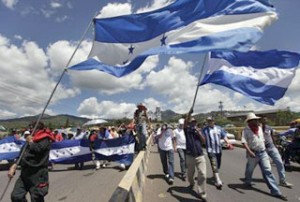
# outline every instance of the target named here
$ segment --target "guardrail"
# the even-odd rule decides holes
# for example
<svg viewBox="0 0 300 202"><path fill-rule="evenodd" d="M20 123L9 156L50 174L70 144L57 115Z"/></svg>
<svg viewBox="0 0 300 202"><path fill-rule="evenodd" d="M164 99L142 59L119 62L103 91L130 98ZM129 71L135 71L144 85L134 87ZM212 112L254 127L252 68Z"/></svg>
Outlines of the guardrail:
<svg viewBox="0 0 300 202"><path fill-rule="evenodd" d="M109 200L109 202L141 202L143 197L143 190L145 179L145 173L147 169L148 158L150 153L150 143L152 139L152 135L150 135L147 141L147 147L145 151L140 151L136 157L134 161L128 170Z"/></svg>

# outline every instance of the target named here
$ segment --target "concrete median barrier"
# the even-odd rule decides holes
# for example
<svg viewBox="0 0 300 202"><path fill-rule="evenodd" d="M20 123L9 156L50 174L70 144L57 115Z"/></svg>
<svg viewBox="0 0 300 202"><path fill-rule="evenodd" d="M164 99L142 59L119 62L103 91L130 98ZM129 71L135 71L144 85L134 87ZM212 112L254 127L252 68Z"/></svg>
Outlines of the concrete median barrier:
<svg viewBox="0 0 300 202"><path fill-rule="evenodd" d="M147 169L148 158L150 153L150 143L152 138L152 134L148 139L147 144L147 149L139 152L134 161L121 181L110 199L109 202L138 202L142 201L143 195L143 190L145 179L145 173Z"/></svg>

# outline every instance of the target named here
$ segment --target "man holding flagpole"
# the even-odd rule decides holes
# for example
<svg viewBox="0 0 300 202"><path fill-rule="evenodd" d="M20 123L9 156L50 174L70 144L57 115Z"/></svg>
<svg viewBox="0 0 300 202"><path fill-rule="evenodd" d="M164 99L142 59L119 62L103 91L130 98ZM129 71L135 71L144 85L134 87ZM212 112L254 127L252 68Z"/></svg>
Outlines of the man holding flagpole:
<svg viewBox="0 0 300 202"><path fill-rule="evenodd" d="M24 152L20 161L21 170L21 174L16 182L13 190L11 194L11 200L14 202L26 201L26 195L29 191L31 198L31 202L43 202L46 195L47 195L49 187L48 170L49 154L51 146L51 142L55 141L54 137L50 130L46 129L43 123L39 121L37 128L37 132L33 136L29 135L26 139L27 143L25 145L22 149L20 153ZM18 164L13 164L9 170L8 177L12 178L14 175Z"/></svg>

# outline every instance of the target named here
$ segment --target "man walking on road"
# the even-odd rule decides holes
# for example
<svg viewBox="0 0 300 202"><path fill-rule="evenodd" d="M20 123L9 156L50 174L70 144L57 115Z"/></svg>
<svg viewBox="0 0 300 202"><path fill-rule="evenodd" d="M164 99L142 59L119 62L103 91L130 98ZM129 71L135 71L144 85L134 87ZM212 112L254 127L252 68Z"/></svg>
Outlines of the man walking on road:
<svg viewBox="0 0 300 202"><path fill-rule="evenodd" d="M185 182L186 176L186 140L185 133L183 128L184 124L184 119L179 119L178 123L178 127L174 130L174 133L176 141L177 150L179 157L180 161L181 175L182 180L184 180Z"/></svg>
<svg viewBox="0 0 300 202"><path fill-rule="evenodd" d="M202 145L204 142L204 138L201 133L197 128L197 121L193 118L191 118L191 114L192 112L190 111L187 116L184 125L186 137L186 160L188 172L188 180L190 184L189 187L193 190L195 183L194 179L195 167L197 170L197 191L199 195L200 198L204 201L205 201L207 197L206 190L206 162L205 157L203 151Z"/></svg>
<svg viewBox="0 0 300 202"><path fill-rule="evenodd" d="M226 133L224 129L219 126L215 125L214 119L212 117L208 117L207 120L207 126L203 128L202 132L205 138L205 143L207 152L211 165L215 181L215 186L219 189L221 189L223 184L220 178L219 174L219 170L221 165L222 149L221 139L224 139L225 142L228 143L228 141L226 137Z"/></svg>
<svg viewBox="0 0 300 202"><path fill-rule="evenodd" d="M252 175L255 168L258 163L261 169L262 174L268 186L271 191L271 195L277 198L287 201L287 197L282 195L275 178L271 170L271 166L268 155L266 151L264 135L262 128L259 123L260 117L258 117L253 113L249 113L245 121L247 124L242 133L242 143L246 149L247 155L247 161L245 175L245 184L251 187Z"/></svg>
<svg viewBox="0 0 300 202"><path fill-rule="evenodd" d="M166 179L170 185L172 185L174 181L174 151L176 147L175 142L174 133L173 135L173 131L166 123L162 125L161 132L158 136L157 138L158 138L159 151L162 165L164 174L165 174Z"/></svg>
<svg viewBox="0 0 300 202"><path fill-rule="evenodd" d="M44 126L44 124L40 122L38 125L38 130L33 136L29 135L26 139L27 142L21 151L25 150L20 163L21 168L21 172L20 176L16 182L13 190L11 194L11 201L16 202L26 201L26 195L29 191L32 202L43 202L46 195L47 195L49 187L48 172L48 168L49 154L51 146L51 142L55 140L50 130L47 130ZM10 169L7 176L11 179L14 175L18 164L13 164Z"/></svg>
<svg viewBox="0 0 300 202"><path fill-rule="evenodd" d="M268 154L275 164L278 172L279 178L279 185L282 186L290 188L292 188L293 185L290 183L286 181L286 178L284 165L280 154L278 150L274 144L273 137L274 130L268 125L267 124L267 118L264 116L262 116L261 121L264 134L266 150Z"/></svg>

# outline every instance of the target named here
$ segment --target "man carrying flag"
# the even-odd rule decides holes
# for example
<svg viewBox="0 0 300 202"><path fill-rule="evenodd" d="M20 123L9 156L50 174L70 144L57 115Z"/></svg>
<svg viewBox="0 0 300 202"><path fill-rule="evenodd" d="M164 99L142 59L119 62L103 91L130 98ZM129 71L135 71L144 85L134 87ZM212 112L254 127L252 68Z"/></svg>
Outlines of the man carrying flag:
<svg viewBox="0 0 300 202"><path fill-rule="evenodd" d="M32 136L30 134L26 139L27 143L22 149L20 153L25 150L23 154L22 158L20 162L21 170L21 174L17 181L13 190L11 194L11 199L13 202L26 201L26 195L29 191L31 198L32 202L44 202L44 196L46 196L49 188L48 171L49 154L51 146L51 142L55 140L50 130L46 129L43 123L39 121L37 129L39 130ZM13 164L9 170L8 177L12 178L14 175L18 164Z"/></svg>

